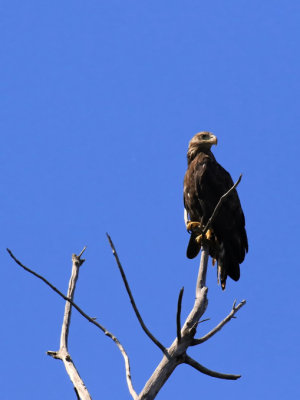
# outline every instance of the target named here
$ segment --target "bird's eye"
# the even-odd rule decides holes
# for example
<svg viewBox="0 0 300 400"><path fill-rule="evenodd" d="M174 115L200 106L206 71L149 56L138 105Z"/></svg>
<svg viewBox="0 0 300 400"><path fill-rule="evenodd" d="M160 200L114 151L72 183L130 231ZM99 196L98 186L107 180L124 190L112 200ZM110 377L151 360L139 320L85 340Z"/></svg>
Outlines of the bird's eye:
<svg viewBox="0 0 300 400"><path fill-rule="evenodd" d="M209 135L205 134L203 134L202 137L202 139L208 139Z"/></svg>

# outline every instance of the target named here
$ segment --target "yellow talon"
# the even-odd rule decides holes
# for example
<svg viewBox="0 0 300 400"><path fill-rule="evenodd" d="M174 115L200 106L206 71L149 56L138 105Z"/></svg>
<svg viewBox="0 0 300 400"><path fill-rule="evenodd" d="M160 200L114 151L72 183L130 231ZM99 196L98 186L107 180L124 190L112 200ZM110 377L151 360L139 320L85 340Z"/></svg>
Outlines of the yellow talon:
<svg viewBox="0 0 300 400"><path fill-rule="evenodd" d="M186 225L187 230L190 231L191 231L196 228L196 229L200 229L201 227L201 223L197 221L188 221Z"/></svg>
<svg viewBox="0 0 300 400"><path fill-rule="evenodd" d="M208 229L205 235L207 240L211 240L211 239L213 236L212 230Z"/></svg>
<svg viewBox="0 0 300 400"><path fill-rule="evenodd" d="M197 243L201 245L202 238L202 234L201 234L199 235L195 238L195 239Z"/></svg>

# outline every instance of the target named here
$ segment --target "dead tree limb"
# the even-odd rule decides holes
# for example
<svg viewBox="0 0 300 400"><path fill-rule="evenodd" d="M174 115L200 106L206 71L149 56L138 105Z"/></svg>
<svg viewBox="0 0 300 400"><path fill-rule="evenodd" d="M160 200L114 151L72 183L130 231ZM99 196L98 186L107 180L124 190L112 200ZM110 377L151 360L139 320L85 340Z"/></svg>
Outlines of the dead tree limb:
<svg viewBox="0 0 300 400"><path fill-rule="evenodd" d="M7 251L13 260L26 271L40 279L61 297L65 300L69 302L79 313L91 323L98 327L101 330L105 333L106 333L106 328L100 324L93 318L88 315L75 303L69 298L66 296L45 278L34 271L27 267L18 260L14 255L10 249L7 249Z"/></svg>
<svg viewBox="0 0 300 400"><path fill-rule="evenodd" d="M177 308L176 320L177 332L177 338L179 344L181 340L181 310L182 300L184 289L184 287L182 287L179 294Z"/></svg>
<svg viewBox="0 0 300 400"><path fill-rule="evenodd" d="M210 370L188 356L186 352L188 348L196 342L194 338L201 317L204 313L208 303L207 296L206 277L209 254L208 245L204 242L201 249L201 257L196 286L196 299L192 310L186 320L179 335L177 326L177 337L168 350L168 354L164 356L160 363L148 381L139 395L139 400L153 400L162 387L174 370L180 364L185 363L193 367L204 374L221 379L237 380L241 375L225 374ZM236 183L221 197L205 227L202 231L203 234L208 230L217 214L223 202L241 181L242 176L241 174ZM223 327L230 319L234 317L234 313L238 311L245 302L243 301L236 309L234 304L233 309L229 316L203 338L203 341L207 340ZM187 224L187 216L185 211L185 220ZM177 322L178 320L178 309L177 311Z"/></svg>
<svg viewBox="0 0 300 400"><path fill-rule="evenodd" d="M204 336L203 337L198 339L194 339L194 340L191 345L197 345L203 343L209 339L222 329L225 324L229 322L232 318L235 318L235 315L240 308L246 304L246 300L242 300L238 305L239 306L235 306L236 302L235 300L231 311L226 318L222 321L213 329Z"/></svg>
<svg viewBox="0 0 300 400"><path fill-rule="evenodd" d="M58 351L49 351L46 353L56 359L60 359L64 364L66 370L73 384L76 393L78 397L82 400L91 400L91 397L83 381L80 376L78 371L69 353L68 348L68 342L69 330L71 319L72 306L69 301L66 301L62 328L61 332L60 343L60 347ZM79 256L72 254L72 270L68 288L67 297L73 301L76 285L79 273L79 269L85 260L80 258L83 253L85 249L85 247Z"/></svg>
<svg viewBox="0 0 300 400"><path fill-rule="evenodd" d="M133 308L137 318L142 328L146 334L153 342L165 355L166 353L166 349L154 336L149 330L146 326L139 312L134 299L125 274L124 270L122 266L115 247L113 242L109 234L107 232L106 234L109 242L118 267L120 272L127 292L130 299L131 304Z"/></svg>
<svg viewBox="0 0 300 400"><path fill-rule="evenodd" d="M207 299L206 274L208 258L208 248L202 247L201 257L196 288L196 297L194 305L181 330L180 341L176 338L172 345L167 350L169 355L165 355L139 395L138 400L150 400L154 399L171 374L177 366L183 363L187 364L207 375L221 379L234 380L240 378L240 375L226 374L210 370L191 358L187 353L188 348L192 345L198 324L201 317L205 312L207 305Z"/></svg>
<svg viewBox="0 0 300 400"><path fill-rule="evenodd" d="M35 276L41 280L61 297L68 303L74 307L80 314L90 322L97 327L108 337L113 340L118 347L124 359L125 364L126 378L127 383L129 391L133 399L137 400L138 396L133 387L130 368L130 363L129 358L123 346L120 342L115 335L114 335L109 331L102 325L98 323L95 319L86 314L72 299L66 296L51 283L45 278L34 271L27 267L17 259L14 255L11 250L7 249L8 253L15 262L26 271ZM59 352L55 351L49 351L46 353L54 358L61 358L57 356ZM75 284L78 277L78 271L77 273L77 277L74 281L73 274L73 264L72 267L72 272L71 276L70 283L75 281ZM78 387L77 389L74 385L75 392L77 396L79 395ZM63 328L65 333L60 337L66 337L66 330L67 329ZM82 400L91 398L89 397L80 397ZM79 376L78 371L73 371L76 377L76 372ZM79 256L74 256L80 258L83 252L81 252ZM69 362L72 362L71 357L70 358ZM81 263L85 260L81 260L80 259ZM64 319L65 322L65 316Z"/></svg>
<svg viewBox="0 0 300 400"><path fill-rule="evenodd" d="M236 307L234 302L232 309L228 316L206 335L199 339L194 338L201 318L205 311L208 303L207 296L206 277L209 254L208 244L204 241L202 245L200 262L196 286L196 296L194 305L182 328L180 323L183 288L181 289L178 300L176 321L177 327L177 336L169 348L165 348L154 336L145 325L138 310L114 245L109 235L107 234L108 239L125 286L135 313L143 329L147 335L164 354L161 361L147 382L139 395L134 390L131 377L129 359L125 350L119 341L114 335L88 315L73 302L74 293L80 267L84 261L80 258L85 249L78 256L72 255L72 272L69 284L68 295L66 296L42 276L24 266L12 253L8 248L7 251L17 264L46 283L49 287L66 300L66 304L60 343L60 348L57 352L49 351L48 354L63 361L74 387L77 397L83 400L90 400L91 398L68 352L68 337L72 306L90 322L96 326L116 343L124 358L127 382L130 394L134 400L153 400L177 366L183 363L191 366L202 373L216 378L234 380L238 379L241 375L225 374L211 370L202 365L188 355L187 351L189 347L205 342L215 334L228 322L235 317L236 312L245 304L244 300ZM232 188L221 197L212 215L204 228L203 233L207 231L220 208L223 201L235 188L241 180L241 175Z"/></svg>
<svg viewBox="0 0 300 400"><path fill-rule="evenodd" d="M214 371L207 368L202 365L187 355L186 355L184 361L185 359L185 363L191 366L200 372L209 376L221 379L230 380L236 380L238 379L242 376L240 375L226 374Z"/></svg>

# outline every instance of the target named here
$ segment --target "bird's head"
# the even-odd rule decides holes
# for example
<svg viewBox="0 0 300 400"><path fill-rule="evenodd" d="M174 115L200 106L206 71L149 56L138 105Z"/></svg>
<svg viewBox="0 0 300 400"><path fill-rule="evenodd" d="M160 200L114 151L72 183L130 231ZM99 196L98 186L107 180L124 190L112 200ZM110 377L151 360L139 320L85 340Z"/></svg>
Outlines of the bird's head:
<svg viewBox="0 0 300 400"><path fill-rule="evenodd" d="M200 152L205 152L210 151L212 145L217 145L217 137L210 132L204 131L198 133L190 140L188 150L187 156L189 161L190 161Z"/></svg>

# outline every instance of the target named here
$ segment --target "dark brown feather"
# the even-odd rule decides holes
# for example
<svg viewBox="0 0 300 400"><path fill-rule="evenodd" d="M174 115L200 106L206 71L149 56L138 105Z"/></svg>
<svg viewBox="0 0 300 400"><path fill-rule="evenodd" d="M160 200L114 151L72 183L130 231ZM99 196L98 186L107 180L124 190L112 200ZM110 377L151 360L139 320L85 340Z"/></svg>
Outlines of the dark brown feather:
<svg viewBox="0 0 300 400"><path fill-rule="evenodd" d="M212 214L216 206L222 195L228 191L234 184L229 173L219 164L216 161L209 148L204 149L199 148L198 151L193 150L192 157L188 157L188 168L185 175L184 182L184 204L190 220L202 222L205 225ZM210 249L210 255L217 259L219 267L221 265L221 285L225 287L227 275L237 281L240 276L240 265L243 261L248 250L248 244L247 235L245 229L245 220L238 195L235 189L225 200L212 224L212 229L215 235L218 246ZM195 239L197 234L192 231L187 250L187 257L192 258L196 257L200 250L200 246Z"/></svg>

